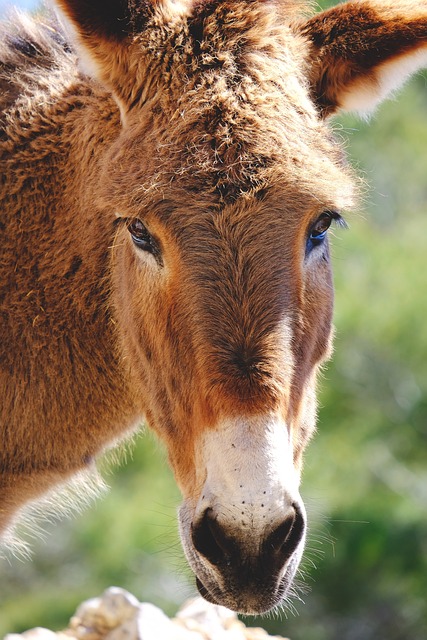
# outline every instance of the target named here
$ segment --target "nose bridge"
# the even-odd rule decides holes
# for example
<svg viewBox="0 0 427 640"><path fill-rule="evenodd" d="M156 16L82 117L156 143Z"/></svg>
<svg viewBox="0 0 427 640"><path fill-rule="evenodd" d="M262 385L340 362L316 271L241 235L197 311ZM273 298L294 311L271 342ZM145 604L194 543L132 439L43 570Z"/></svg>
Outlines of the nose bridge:
<svg viewBox="0 0 427 640"><path fill-rule="evenodd" d="M230 273L227 280L219 278L210 280L209 285L203 287L201 294L197 296L196 331L196 341L197 359L201 380L205 382L204 392L206 397L216 396L216 400L236 401L253 407L252 412L274 410L288 392L293 374L292 329L291 316L280 292L266 281L248 282L242 274Z"/></svg>
<svg viewBox="0 0 427 640"><path fill-rule="evenodd" d="M204 411L213 415L239 413L245 408L253 414L276 410L289 393L294 366L293 345L293 311L297 297L298 278L293 277L291 257L284 259L282 241L269 216L262 212L240 211L236 204L236 209L230 208L221 212L207 213L193 225L187 225L180 235L181 274L187 285L178 298L186 321L189 346L194 356L197 397Z"/></svg>

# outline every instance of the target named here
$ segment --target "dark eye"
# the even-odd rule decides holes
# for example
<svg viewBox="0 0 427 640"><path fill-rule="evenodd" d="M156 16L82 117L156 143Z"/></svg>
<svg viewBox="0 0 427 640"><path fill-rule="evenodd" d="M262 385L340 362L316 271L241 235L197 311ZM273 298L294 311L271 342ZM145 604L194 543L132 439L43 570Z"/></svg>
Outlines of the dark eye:
<svg viewBox="0 0 427 640"><path fill-rule="evenodd" d="M324 211L318 218L311 228L307 239L306 248L306 254L308 254L313 248L322 244L326 238L328 230L332 222L336 221L340 224L346 225L343 219L338 213L331 211Z"/></svg>
<svg viewBox="0 0 427 640"><path fill-rule="evenodd" d="M132 239L134 243L138 248L151 253L155 256L158 252L158 248L157 244L150 234L145 226L141 220L137 218L135 218L128 221L128 229L130 233Z"/></svg>
<svg viewBox="0 0 427 640"><path fill-rule="evenodd" d="M332 222L332 215L328 212L324 212L318 219L311 229L309 238L314 244L318 244L323 241Z"/></svg>

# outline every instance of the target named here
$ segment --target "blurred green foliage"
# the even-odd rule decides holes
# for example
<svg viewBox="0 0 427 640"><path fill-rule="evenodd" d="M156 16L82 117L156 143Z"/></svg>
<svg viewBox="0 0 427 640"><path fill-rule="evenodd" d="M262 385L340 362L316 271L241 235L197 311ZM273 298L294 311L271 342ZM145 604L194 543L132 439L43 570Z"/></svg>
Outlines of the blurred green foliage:
<svg viewBox="0 0 427 640"><path fill-rule="evenodd" d="M321 384L318 433L307 451L302 490L310 516L310 533L300 578L301 594L289 609L276 617L245 621L298 640L426 640L427 630L427 252L423 243L427 235L427 89L425 75L413 79L399 96L382 107L369 124L348 116L335 122L336 134L342 139L358 172L371 187L366 189L360 215L349 215L350 231L337 230L332 244L336 286L336 338L334 359L325 370ZM180 498L161 448L148 433L139 438L126 463L106 475L112 490L81 515L47 528L45 540L34 541L32 561L0 561L0 636L38 625L57 628L65 625L80 600L96 595L114 583L130 590L141 600L151 600L172 614L184 599L195 592L178 540L175 512Z"/></svg>

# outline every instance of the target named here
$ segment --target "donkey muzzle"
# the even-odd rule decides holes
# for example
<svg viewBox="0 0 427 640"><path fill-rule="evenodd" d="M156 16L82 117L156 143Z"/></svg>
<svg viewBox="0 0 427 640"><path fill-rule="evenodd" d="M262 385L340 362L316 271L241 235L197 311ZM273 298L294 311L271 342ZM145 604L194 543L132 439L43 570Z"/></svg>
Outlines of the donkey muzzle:
<svg viewBox="0 0 427 640"><path fill-rule="evenodd" d="M191 527L192 545L202 561L196 581L199 591L204 598L214 603L223 605L245 614L257 614L265 612L278 605L286 596L298 565L302 551L306 528L304 510L296 501L291 506L282 522L273 526L267 524L264 533L247 529L239 531L220 521L213 509L207 509L200 520Z"/></svg>
<svg viewBox="0 0 427 640"><path fill-rule="evenodd" d="M206 599L244 613L260 613L273 608L286 596L301 557L305 538L305 510L298 491L299 475L294 466L290 431L279 415L270 415L233 418L204 433L198 445L197 468L200 480L198 493L185 501L180 514L182 540L187 557L196 577L199 590Z"/></svg>

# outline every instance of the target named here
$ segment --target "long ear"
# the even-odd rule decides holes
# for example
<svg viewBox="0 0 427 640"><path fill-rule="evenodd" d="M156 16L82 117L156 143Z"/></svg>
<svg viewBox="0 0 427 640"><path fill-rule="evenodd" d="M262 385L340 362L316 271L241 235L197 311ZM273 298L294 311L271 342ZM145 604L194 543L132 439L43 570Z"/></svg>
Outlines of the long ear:
<svg viewBox="0 0 427 640"><path fill-rule="evenodd" d="M162 0L54 0L60 12L65 17L67 25L71 27L71 31L82 58L84 68L99 79L114 93L120 104L126 108L134 99L133 94L141 90L137 85L137 78L127 86L126 79L131 63L131 44L135 35L143 32L145 27L154 14L158 5L163 5Z"/></svg>
<svg viewBox="0 0 427 640"><path fill-rule="evenodd" d="M427 0L356 0L332 8L316 15L305 23L302 30L311 43L310 79L314 98L324 117L339 110L356 111L363 114L371 111L392 91L398 88L410 74L427 65Z"/></svg>

